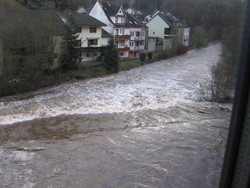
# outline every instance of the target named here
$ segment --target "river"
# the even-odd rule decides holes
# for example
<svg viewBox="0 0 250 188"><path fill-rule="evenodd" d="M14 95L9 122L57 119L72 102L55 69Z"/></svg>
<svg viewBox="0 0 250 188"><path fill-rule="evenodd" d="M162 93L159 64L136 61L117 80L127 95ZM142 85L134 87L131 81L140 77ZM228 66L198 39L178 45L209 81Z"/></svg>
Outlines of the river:
<svg viewBox="0 0 250 188"><path fill-rule="evenodd" d="M214 43L203 49L190 51L183 55L166 60L146 65L127 71L105 77L62 84L58 86L15 96L0 99L0 187L91 187L164 187L196 188L217 187L221 170L231 108L230 104L211 103L202 100L201 87L209 84L211 66L220 60L222 48L220 43Z"/></svg>

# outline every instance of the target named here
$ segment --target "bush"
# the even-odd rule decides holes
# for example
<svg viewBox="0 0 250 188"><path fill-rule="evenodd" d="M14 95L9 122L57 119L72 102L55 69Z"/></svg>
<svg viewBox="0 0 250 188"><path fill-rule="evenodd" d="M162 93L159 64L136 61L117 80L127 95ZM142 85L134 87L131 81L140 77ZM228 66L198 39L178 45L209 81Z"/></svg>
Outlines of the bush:
<svg viewBox="0 0 250 188"><path fill-rule="evenodd" d="M184 45L180 45L177 50L177 55L180 55L186 53L188 51L188 47Z"/></svg>
<svg viewBox="0 0 250 188"><path fill-rule="evenodd" d="M148 52L147 55L148 59L151 60L153 56L152 52Z"/></svg>
<svg viewBox="0 0 250 188"><path fill-rule="evenodd" d="M156 60L160 61L158 60L164 60L169 58L169 55L167 51L160 51L156 56Z"/></svg>
<svg viewBox="0 0 250 188"><path fill-rule="evenodd" d="M145 53L141 53L140 56L140 60L141 62L145 61L146 57L146 54Z"/></svg>
<svg viewBox="0 0 250 188"><path fill-rule="evenodd" d="M209 101L218 102L226 102L230 101L232 89L233 89L232 80L233 82L233 77L232 75L230 76L229 66L223 62L220 62L213 66L211 70L212 78L209 85L204 87L202 87L202 96L205 100Z"/></svg>

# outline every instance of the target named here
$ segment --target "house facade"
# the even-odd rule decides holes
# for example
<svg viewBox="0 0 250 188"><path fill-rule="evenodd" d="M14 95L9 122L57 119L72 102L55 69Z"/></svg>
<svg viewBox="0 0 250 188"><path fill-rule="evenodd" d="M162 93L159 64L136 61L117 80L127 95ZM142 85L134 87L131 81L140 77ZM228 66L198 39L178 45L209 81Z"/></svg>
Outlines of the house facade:
<svg viewBox="0 0 250 188"><path fill-rule="evenodd" d="M86 62L95 61L101 54L101 53L107 45L108 37L105 38L102 27L105 27L106 25L100 21L92 17L85 13L77 13L75 14L65 13L60 15L63 20L67 20L71 17L72 17L76 26L77 31L78 39L81 44L80 46L81 48L81 55L80 62Z"/></svg>
<svg viewBox="0 0 250 188"><path fill-rule="evenodd" d="M189 44L189 35L190 29L182 22L176 18L170 15L166 15L159 11L157 11L146 25L148 26L148 29L149 37L157 37L162 39L163 45L163 50L171 48L175 40L176 41L177 41L179 45L183 45L188 46Z"/></svg>
<svg viewBox="0 0 250 188"><path fill-rule="evenodd" d="M114 37L119 53L119 57L123 59L128 58L138 58L140 53L144 51L146 47L147 31L147 27L139 20L136 17L126 13L122 6L117 5L109 2L97 1L96 3L90 12L90 15L99 20L104 22L108 26L102 28L109 33Z"/></svg>

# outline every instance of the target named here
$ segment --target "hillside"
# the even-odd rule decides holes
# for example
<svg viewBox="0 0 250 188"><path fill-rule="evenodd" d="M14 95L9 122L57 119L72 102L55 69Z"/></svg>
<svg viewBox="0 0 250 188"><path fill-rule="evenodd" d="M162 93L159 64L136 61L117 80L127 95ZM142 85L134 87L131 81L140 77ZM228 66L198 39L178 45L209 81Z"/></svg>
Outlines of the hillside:
<svg viewBox="0 0 250 188"><path fill-rule="evenodd" d="M3 8L9 8L22 9L26 9L26 7L24 6L16 0L0 0L0 7Z"/></svg>

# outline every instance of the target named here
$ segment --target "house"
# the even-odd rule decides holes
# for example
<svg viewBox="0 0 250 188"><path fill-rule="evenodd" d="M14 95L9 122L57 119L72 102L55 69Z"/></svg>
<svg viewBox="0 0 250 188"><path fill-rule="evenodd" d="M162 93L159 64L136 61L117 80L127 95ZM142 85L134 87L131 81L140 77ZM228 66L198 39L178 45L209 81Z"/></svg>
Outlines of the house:
<svg viewBox="0 0 250 188"><path fill-rule="evenodd" d="M118 48L120 58L124 59L127 58L137 58L141 52L145 51L146 45L147 33L147 29L146 25L141 22L138 18L125 12L124 8L115 4L109 2L99 0L95 4L89 14L90 15L103 22L108 26L102 28L114 37L115 41Z"/></svg>
<svg viewBox="0 0 250 188"><path fill-rule="evenodd" d="M129 57L130 58L137 58L139 57L141 53L146 51L147 43L147 37L148 29L146 25L141 22L141 20L133 15L126 13L126 21L128 28L129 26L130 33L129 48L130 46Z"/></svg>
<svg viewBox="0 0 250 188"><path fill-rule="evenodd" d="M111 36L101 28L107 25L98 20L92 17L85 13L78 13L74 14L70 13L61 13L60 16L64 22L68 22L66 21L71 17L72 17L77 28L78 41L79 39L81 43L81 62L86 62L95 61L101 54L101 53L107 45L108 40Z"/></svg>
<svg viewBox="0 0 250 188"><path fill-rule="evenodd" d="M181 21L173 16L169 14L166 15L162 12L158 11L152 15L149 21L146 25L148 26L148 33L149 37L158 37L162 39L163 43L163 49L168 49L172 48L174 41L177 41L179 45L183 45L188 46L189 44L189 35L190 29L186 25L186 24Z"/></svg>

